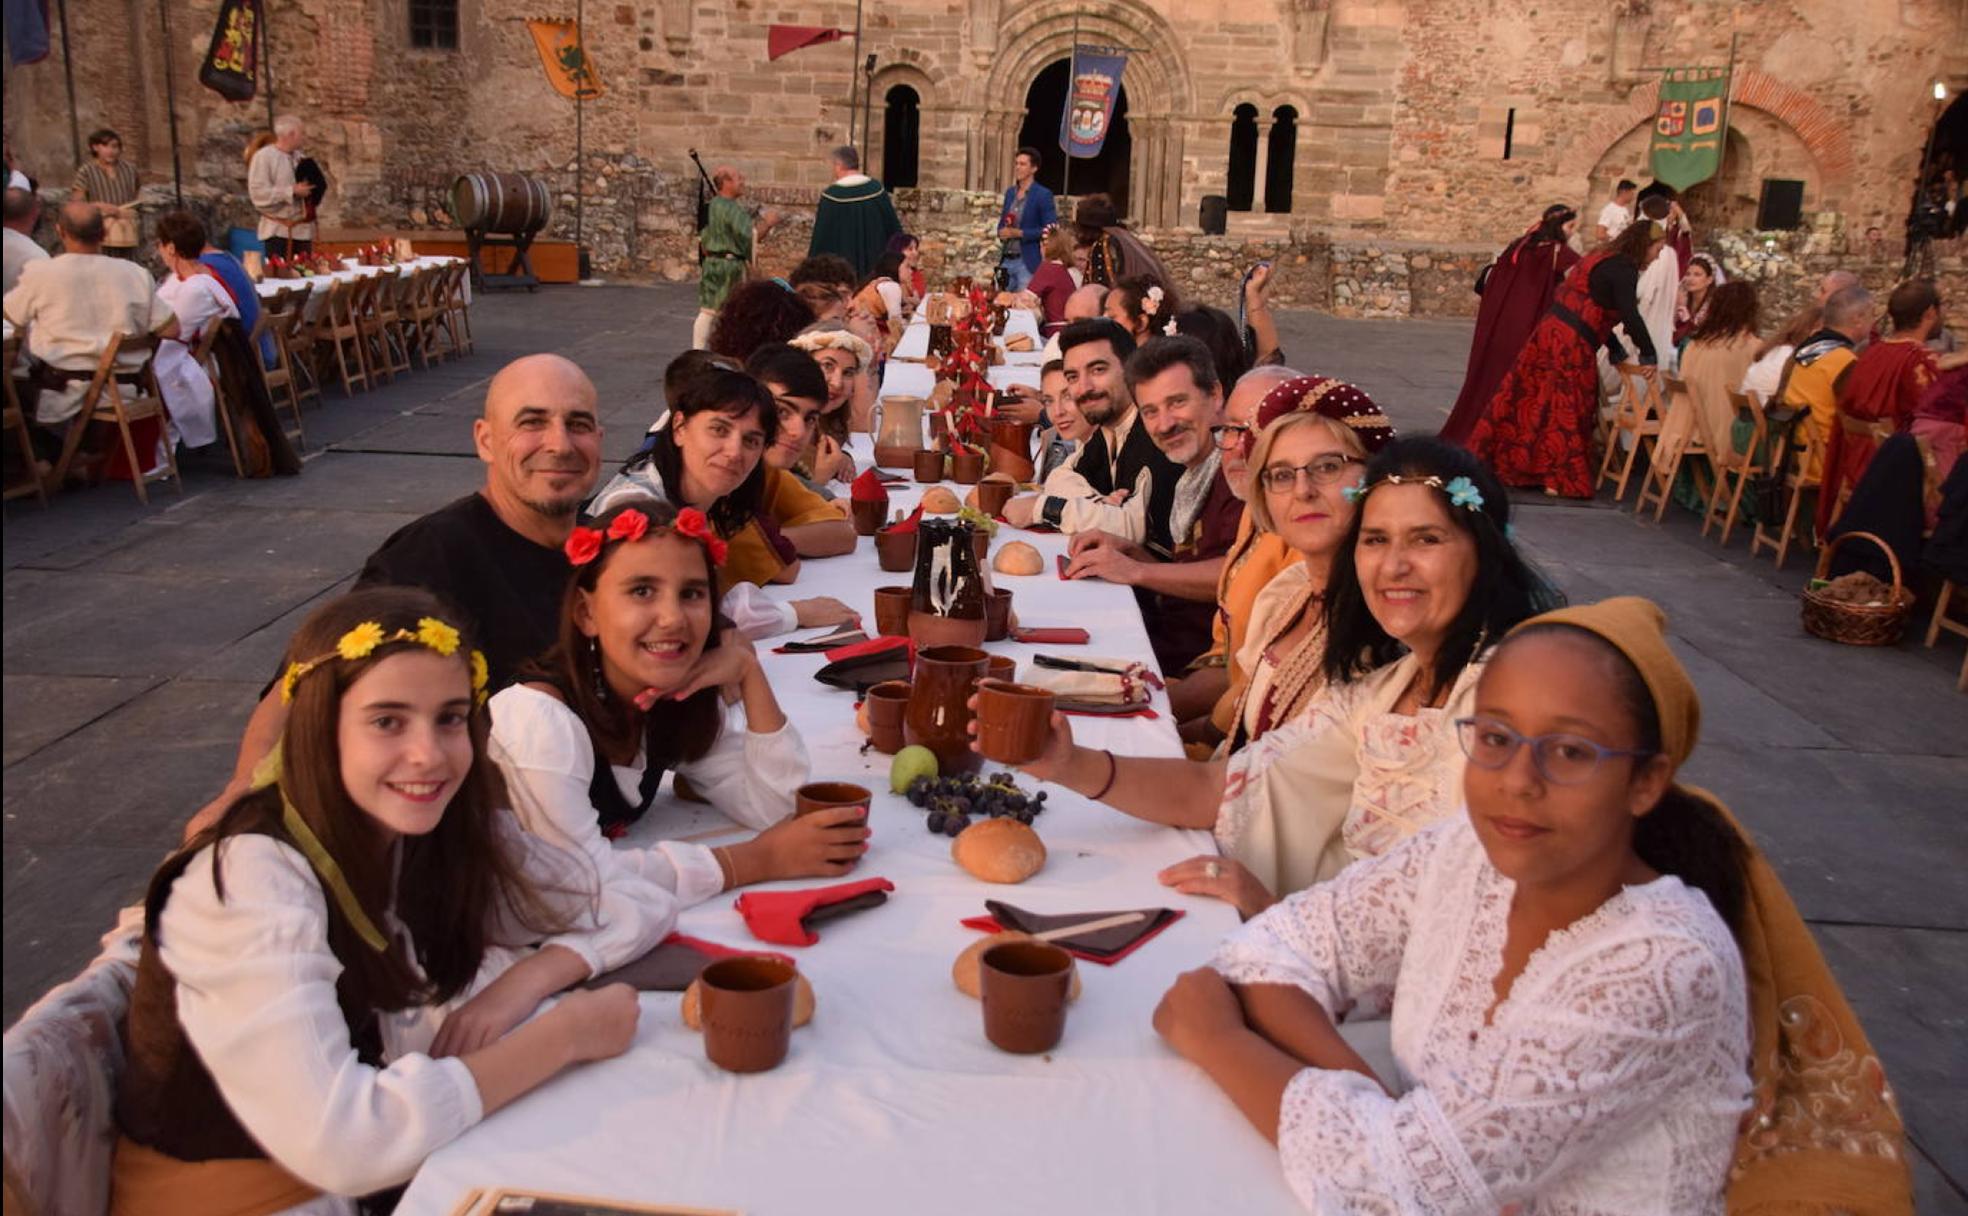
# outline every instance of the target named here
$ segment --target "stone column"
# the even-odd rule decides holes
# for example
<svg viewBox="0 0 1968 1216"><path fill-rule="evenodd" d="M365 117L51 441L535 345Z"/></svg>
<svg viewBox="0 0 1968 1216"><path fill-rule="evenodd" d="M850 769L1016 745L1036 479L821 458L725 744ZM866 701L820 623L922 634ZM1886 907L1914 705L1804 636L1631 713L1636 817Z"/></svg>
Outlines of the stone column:
<svg viewBox="0 0 1968 1216"><path fill-rule="evenodd" d="M1269 137L1273 119L1260 107L1257 123L1256 152L1254 161L1252 203L1249 214L1263 214L1266 210L1265 202L1268 159Z"/></svg>

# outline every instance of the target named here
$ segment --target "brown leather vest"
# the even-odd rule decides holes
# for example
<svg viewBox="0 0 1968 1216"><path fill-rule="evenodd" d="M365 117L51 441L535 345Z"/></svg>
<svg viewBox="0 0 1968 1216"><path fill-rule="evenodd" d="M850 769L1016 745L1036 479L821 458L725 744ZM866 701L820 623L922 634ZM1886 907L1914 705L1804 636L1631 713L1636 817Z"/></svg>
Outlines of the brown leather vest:
<svg viewBox="0 0 1968 1216"><path fill-rule="evenodd" d="M121 1131L136 1142L183 1161L268 1157L266 1152L234 1116L205 1065L186 1036L178 1016L175 979L161 959L156 944L157 926L172 886L192 859L189 851L172 856L152 879L146 902L145 930L124 1034L127 1062L119 1081L115 1114ZM371 1066L382 1067L379 1023L374 1011L353 1012L346 988L350 973L345 967L338 985L338 1000L360 1059ZM263 833L285 842L285 836L270 831ZM331 948L340 951L331 932Z"/></svg>

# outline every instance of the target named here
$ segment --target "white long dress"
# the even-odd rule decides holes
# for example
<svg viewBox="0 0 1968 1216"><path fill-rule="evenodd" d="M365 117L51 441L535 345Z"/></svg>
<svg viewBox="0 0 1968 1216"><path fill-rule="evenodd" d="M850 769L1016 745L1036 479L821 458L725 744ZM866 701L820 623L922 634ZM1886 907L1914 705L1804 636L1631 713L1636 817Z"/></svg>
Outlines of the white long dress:
<svg viewBox="0 0 1968 1216"><path fill-rule="evenodd" d="M287 1216L354 1216L349 1198L407 1181L426 1156L480 1121L484 1108L473 1075L460 1058L434 1058L426 1053L447 1012L533 951L526 926L495 923L477 980L451 1004L378 1015L387 1067L377 1069L359 1060L335 991L342 965L328 945L327 895L302 853L270 836L240 835L223 844L224 899L213 888L213 847L202 849L175 881L156 930L159 957L174 978L178 1015L185 1033L236 1119L280 1166L327 1194L287 1211ZM502 812L498 832L522 858L522 870L572 928L541 943L571 948L596 972L612 969L650 949L674 928L677 905L666 897L629 901L595 887L563 854L543 848ZM408 929L393 915L383 917L382 932L407 941Z"/></svg>
<svg viewBox="0 0 1968 1216"><path fill-rule="evenodd" d="M154 363L154 371L178 439L187 447L201 447L217 440L215 391L210 377L191 355L208 328L228 317L238 319L238 309L220 281L210 273L197 273L184 277L169 273L157 287L158 296L172 308L179 324L179 337L160 342Z"/></svg>
<svg viewBox="0 0 1968 1216"><path fill-rule="evenodd" d="M1465 814L1263 912L1221 943L1211 965L1234 984L1287 984L1307 992L1334 1017L1391 1011L1396 1099L1359 1073L1307 1068L1290 1081L1280 1107L1278 1147L1288 1184L1308 1210L1323 1213L1556 1216L1693 1216L1722 1213L1725 1178L1749 1095L1746 979L1736 942L1705 896L1670 876L1624 889L1594 912L1547 939L1499 1004L1494 991L1515 886L1493 868Z"/></svg>
<svg viewBox="0 0 1968 1216"><path fill-rule="evenodd" d="M625 889L655 886L688 908L724 890L723 870L709 846L685 841L663 841L650 848L618 847L603 835L590 794L596 756L586 728L572 709L555 697L520 684L498 692L490 704L493 727L489 752L505 776L513 807L525 829L558 847L583 855L599 872L605 887ZM722 734L705 757L675 766L677 772L726 816L752 829L765 829L793 814L795 790L810 779L810 763L800 735L789 721L773 733L747 730L741 707L731 707ZM639 755L632 766L611 766L618 786L631 804L638 802L647 757Z"/></svg>

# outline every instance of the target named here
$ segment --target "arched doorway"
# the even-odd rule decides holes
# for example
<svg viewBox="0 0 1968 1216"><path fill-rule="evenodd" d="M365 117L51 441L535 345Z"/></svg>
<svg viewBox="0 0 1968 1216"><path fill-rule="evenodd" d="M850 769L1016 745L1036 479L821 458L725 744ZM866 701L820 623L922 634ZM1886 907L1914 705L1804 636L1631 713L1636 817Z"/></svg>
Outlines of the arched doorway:
<svg viewBox="0 0 1968 1216"><path fill-rule="evenodd" d="M1065 166L1066 154L1060 147L1059 132L1067 98L1071 64L1070 58L1061 58L1047 65L1034 78L1026 93L1024 118L1016 143L1037 148L1045 155L1037 180L1056 193L1062 193L1068 184ZM1073 160L1070 177L1071 195L1080 196L1102 192L1110 194L1121 214L1128 215L1129 167L1132 144L1127 122L1128 92L1124 82L1119 90L1105 143L1097 157Z"/></svg>
<svg viewBox="0 0 1968 1216"><path fill-rule="evenodd" d="M1916 239L1923 232L1932 237L1960 234L1968 229L1968 203L1961 202L1964 179L1968 179L1968 93L1960 93L1940 114L1933 128L1923 155L1924 180L1918 184L1908 221L1910 239ZM1955 201L1954 215L1947 215L1947 203Z"/></svg>
<svg viewBox="0 0 1968 1216"><path fill-rule="evenodd" d="M886 91L884 109L882 174L884 184L889 187L914 187L918 183L919 159L920 97L915 89L907 85L894 85Z"/></svg>

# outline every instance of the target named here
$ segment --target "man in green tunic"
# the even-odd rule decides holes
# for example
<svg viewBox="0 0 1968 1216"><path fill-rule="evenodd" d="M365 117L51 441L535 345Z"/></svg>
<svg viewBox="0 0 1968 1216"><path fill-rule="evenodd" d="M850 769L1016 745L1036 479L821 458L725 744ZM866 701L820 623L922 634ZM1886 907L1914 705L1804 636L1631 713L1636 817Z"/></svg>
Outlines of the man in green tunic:
<svg viewBox="0 0 1968 1216"><path fill-rule="evenodd" d="M831 253L845 258L859 276L865 277L884 252L889 238L903 230L891 198L881 183L860 172L860 158L855 148L843 146L831 153L835 181L822 192L817 208L809 254Z"/></svg>
<svg viewBox="0 0 1968 1216"><path fill-rule="evenodd" d="M712 180L717 193L709 202L707 223L699 238L700 254L699 312L693 327L693 347L706 350L714 317L734 287L744 279L755 250L754 222L750 213L738 201L746 185L742 172L725 164L714 169ZM758 220L756 239L762 240L782 220L777 210L767 209Z"/></svg>

